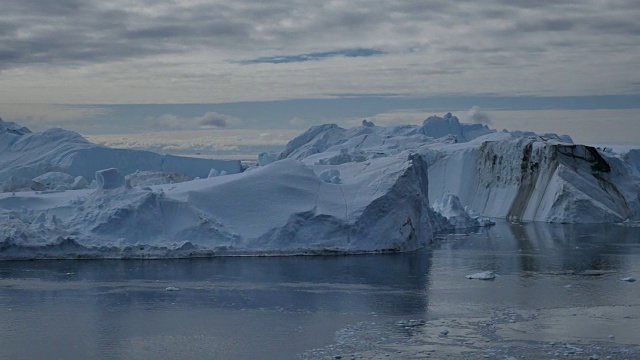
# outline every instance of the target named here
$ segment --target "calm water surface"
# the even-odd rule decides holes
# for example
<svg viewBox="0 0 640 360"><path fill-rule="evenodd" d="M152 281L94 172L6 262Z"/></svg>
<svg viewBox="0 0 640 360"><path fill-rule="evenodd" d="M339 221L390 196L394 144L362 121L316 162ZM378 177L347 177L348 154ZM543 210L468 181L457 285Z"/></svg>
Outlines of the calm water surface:
<svg viewBox="0 0 640 360"><path fill-rule="evenodd" d="M185 358L210 359L284 359L333 357L337 351L347 358L383 355L383 351L369 351L395 343L428 345L437 350L443 348L484 351L471 343L503 340L614 342L618 345L640 343L640 282L621 282L622 277L640 278L640 229L609 225L585 226L501 223L480 233L442 236L431 247L405 254L318 257L230 258L137 261L133 260L0 262L0 359L162 359ZM467 280L464 275L487 270L495 271L499 276L493 281ZM472 329L476 320L495 327L490 333ZM453 333L444 340L440 332L444 326ZM399 349L394 357L404 357Z"/></svg>

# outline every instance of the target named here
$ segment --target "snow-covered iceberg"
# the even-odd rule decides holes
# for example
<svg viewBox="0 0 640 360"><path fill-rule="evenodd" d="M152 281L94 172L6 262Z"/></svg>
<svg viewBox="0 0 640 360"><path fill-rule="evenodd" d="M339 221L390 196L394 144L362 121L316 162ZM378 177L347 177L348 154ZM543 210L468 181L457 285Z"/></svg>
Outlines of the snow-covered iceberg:
<svg viewBox="0 0 640 360"><path fill-rule="evenodd" d="M454 115L428 117L421 126L379 127L368 121L348 130L332 124L316 126L290 141L281 153L260 154L259 165L240 173L239 164L221 162L207 163L139 151L110 149L89 143L76 133L56 129L37 134L15 124L0 121L0 174L6 179L26 178L44 187L39 191L0 193L0 259L49 258L145 258L201 256L348 253L413 250L430 242L436 232L489 225L488 216L514 220L580 223L636 221L640 219L640 157L633 149L621 154L573 143L568 136L491 130L485 125L460 123ZM92 188L72 190L79 179L97 180ZM185 175L166 177L163 172L169 170ZM202 178L185 182L187 174ZM54 188L47 184L59 182L65 185Z"/></svg>
<svg viewBox="0 0 640 360"><path fill-rule="evenodd" d="M94 177L96 171L108 168L117 168L124 176L139 171L152 171L170 173L176 173L193 178L198 177L206 177L212 168L225 171L230 174L241 172L240 161L215 160L163 155L147 151L108 148L90 142L77 133L59 128L50 129L40 133L33 133L28 129L11 122L5 122L0 118L0 183L15 184L17 188L28 186L28 181L44 174L53 172L64 173L74 177L81 176L90 182ZM13 191L10 186L5 186L6 191Z"/></svg>
<svg viewBox="0 0 640 360"><path fill-rule="evenodd" d="M240 174L209 178L139 189L126 188L68 191L64 192L0 194L0 232L3 240L0 244L0 258L93 257L156 257L344 252L399 251L416 249L429 241L433 233L433 221L443 221L428 207L426 166L421 157L382 157L368 162L331 167L340 172L341 184L324 181L319 175L328 166L310 166L300 161L287 159Z"/></svg>
<svg viewBox="0 0 640 360"><path fill-rule="evenodd" d="M591 146L574 144L569 136L550 134L539 135L529 132L497 132L479 124L463 124L453 115L447 114L443 117L432 116L426 119L422 126L399 126L389 127L363 126L346 129L331 124L314 127L290 142L278 158L295 158L310 164L333 164L352 163L407 152L421 156L428 165L429 198L438 200L449 194L455 195L470 212L486 217L505 218L512 220L570 223L605 223L640 219L640 195L639 158L635 149L621 155L603 151Z"/></svg>

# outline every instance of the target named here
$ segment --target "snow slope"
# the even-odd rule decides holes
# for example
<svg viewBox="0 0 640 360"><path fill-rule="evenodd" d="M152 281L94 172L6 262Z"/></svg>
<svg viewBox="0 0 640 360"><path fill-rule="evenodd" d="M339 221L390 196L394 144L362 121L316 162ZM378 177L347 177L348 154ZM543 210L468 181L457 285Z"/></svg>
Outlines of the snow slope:
<svg viewBox="0 0 640 360"><path fill-rule="evenodd" d="M0 258L157 257L263 254L392 251L416 249L431 240L434 228L444 228L443 220L428 207L426 166L421 157L386 157L349 166L309 166L297 160L284 160L240 174L201 179L177 184L160 185L142 189L121 188L40 193L32 192L0 195L0 235ZM318 174L328 170L340 171L341 184L323 181Z"/></svg>
<svg viewBox="0 0 640 360"><path fill-rule="evenodd" d="M26 128L0 119L0 182L4 182L10 178L29 180L49 172L61 172L75 177L80 175L91 182L96 171L107 168L117 168L125 175L133 173L137 170L144 171L156 171L177 173L191 177L206 177L212 168L229 173L237 173L241 171L240 161L234 161L201 159L164 155L146 151L108 148L91 143L77 133L57 128L47 130L41 133L33 133Z"/></svg>

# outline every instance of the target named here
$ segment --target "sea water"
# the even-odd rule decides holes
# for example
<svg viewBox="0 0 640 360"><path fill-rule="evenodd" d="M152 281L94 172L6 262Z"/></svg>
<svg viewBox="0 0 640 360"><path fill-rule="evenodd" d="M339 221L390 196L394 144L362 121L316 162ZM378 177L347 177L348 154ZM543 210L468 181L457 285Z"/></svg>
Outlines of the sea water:
<svg viewBox="0 0 640 360"><path fill-rule="evenodd" d="M614 358L634 355L640 340L640 283L627 278L640 278L640 229L615 225L587 225L515 224L500 222L492 228L467 233L440 235L429 247L409 253L344 256L254 257L160 260L85 260L0 262L0 359L173 359L417 358L494 357L535 353L538 359L603 352ZM497 277L490 281L465 279L466 275L491 270Z"/></svg>

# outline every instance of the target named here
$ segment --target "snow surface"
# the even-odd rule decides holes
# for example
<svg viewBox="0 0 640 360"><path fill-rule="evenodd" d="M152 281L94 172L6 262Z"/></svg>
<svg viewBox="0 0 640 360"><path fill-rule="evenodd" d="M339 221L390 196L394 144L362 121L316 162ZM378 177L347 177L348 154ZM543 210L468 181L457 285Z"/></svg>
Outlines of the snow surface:
<svg viewBox="0 0 640 360"><path fill-rule="evenodd" d="M49 192L30 192L0 195L0 231L4 240L0 245L0 256L5 258L88 257L159 257L332 252L402 251L419 248L432 238L432 221L439 219L429 207L426 200L425 165L420 158L387 157L340 168L342 183L338 185L324 181L315 173L324 169L309 166L298 160L285 160L241 174L222 176L138 189L122 187L107 189Z"/></svg>
<svg viewBox="0 0 640 360"><path fill-rule="evenodd" d="M164 156L144 151L116 150L91 144L78 134L57 128L34 134L19 125L0 121L0 180L8 192L0 194L0 259L61 258L144 258L240 255L323 254L413 250L430 242L435 232L490 225L489 216L517 221L580 222L634 222L640 220L640 155L634 150L618 153L572 143L569 136L499 131L477 124L463 124L452 114L427 118L422 125L379 127L369 121L348 130L333 124L315 126L289 142L281 153L260 154L259 165L240 174L240 163ZM85 185L94 178L92 189Z"/></svg>
<svg viewBox="0 0 640 360"><path fill-rule="evenodd" d="M156 171L180 174L191 177L206 177L212 168L229 173L241 173L241 165L239 161L227 160L214 160L163 155L147 151L109 148L91 143L77 133L57 128L47 130L40 133L33 133L26 128L10 122L5 122L0 119L0 182L6 182L12 177L11 183L24 183L48 172L62 172L74 177L81 176L88 180L94 179L96 171L108 168L117 168L124 176L139 171Z"/></svg>

